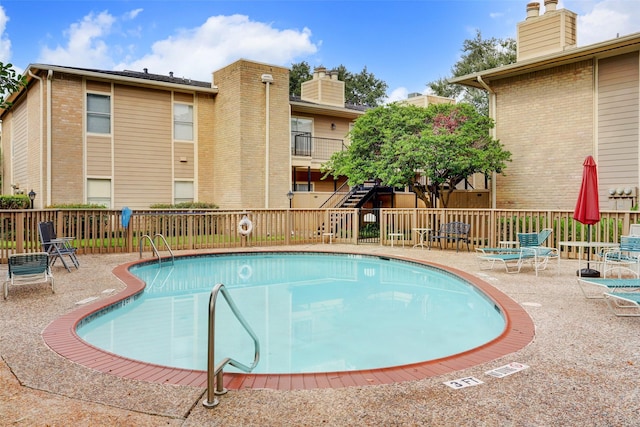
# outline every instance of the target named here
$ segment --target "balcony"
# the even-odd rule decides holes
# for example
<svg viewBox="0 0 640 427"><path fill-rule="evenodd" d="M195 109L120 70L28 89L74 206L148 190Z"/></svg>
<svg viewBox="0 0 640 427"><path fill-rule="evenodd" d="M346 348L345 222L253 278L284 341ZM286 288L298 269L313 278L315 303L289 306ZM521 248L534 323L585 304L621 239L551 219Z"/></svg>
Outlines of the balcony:
<svg viewBox="0 0 640 427"><path fill-rule="evenodd" d="M313 161L324 162L328 160L334 152L346 150L343 139L340 139L314 137L307 133L292 132L291 143L291 152L292 156L303 157L309 158Z"/></svg>

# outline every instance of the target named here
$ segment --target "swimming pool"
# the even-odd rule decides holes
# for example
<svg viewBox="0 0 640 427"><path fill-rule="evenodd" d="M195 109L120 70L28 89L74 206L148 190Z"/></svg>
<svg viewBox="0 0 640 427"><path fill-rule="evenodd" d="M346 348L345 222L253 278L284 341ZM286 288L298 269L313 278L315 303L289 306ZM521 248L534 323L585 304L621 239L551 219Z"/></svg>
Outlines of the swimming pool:
<svg viewBox="0 0 640 427"><path fill-rule="evenodd" d="M267 374L330 372L373 369L409 364L446 357L478 347L500 336L506 323L499 307L470 283L446 271L406 261L364 255L305 253L256 253L252 254L203 256L180 258L173 263L150 263L133 267L130 271L148 284L145 291L117 310L103 311L81 322L77 330L79 336L91 344L121 356L155 364L185 369L204 370L207 365L207 343L208 303L211 290L216 283L223 283L241 312L258 336L261 349L260 361L253 372ZM253 360L253 345L224 302L220 299L217 308L216 361L228 356L248 364Z"/></svg>
<svg viewBox="0 0 640 427"><path fill-rule="evenodd" d="M329 372L304 374L253 374L225 373L224 386L228 389L264 388L288 390L376 385L422 379L442 375L492 361L510 354L527 346L535 335L535 327L530 316L519 304L497 289L474 275L455 268L395 254L391 259L403 259L420 264L434 266L464 279L490 298L501 310L506 322L504 332L497 338L479 347L448 357L406 365L359 371ZM128 270L149 262L144 260L135 260L113 267L113 275L125 285L125 289L119 292L82 305L52 321L43 331L42 336L48 347L62 357L74 363L96 371L128 379L165 384L182 385L193 387L207 387L207 375L205 371L167 367L120 356L91 345L79 338L75 329L89 317L99 316L104 312L128 305L145 289L146 284ZM232 252L221 250L211 252L206 255L260 253L258 248L237 249ZM291 249L269 248L270 253L290 253ZM341 248L327 247L318 252L337 253ZM351 252L373 255L364 248L356 248ZM295 249L302 253L306 251Z"/></svg>

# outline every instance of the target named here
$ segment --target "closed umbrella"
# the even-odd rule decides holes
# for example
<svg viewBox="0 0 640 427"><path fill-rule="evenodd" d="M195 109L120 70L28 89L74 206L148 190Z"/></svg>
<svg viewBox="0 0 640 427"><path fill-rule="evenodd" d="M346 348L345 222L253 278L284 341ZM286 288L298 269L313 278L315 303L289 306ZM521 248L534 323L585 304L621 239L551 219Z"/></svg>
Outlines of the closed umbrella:
<svg viewBox="0 0 640 427"><path fill-rule="evenodd" d="M590 242L591 230L591 225L598 223L600 219L597 167L593 158L590 154L585 160L583 164L583 173L582 182L578 198L574 212L574 219L588 226L587 242ZM589 277L599 277L601 272L589 268L591 249L587 247L587 268L577 272L578 276Z"/></svg>

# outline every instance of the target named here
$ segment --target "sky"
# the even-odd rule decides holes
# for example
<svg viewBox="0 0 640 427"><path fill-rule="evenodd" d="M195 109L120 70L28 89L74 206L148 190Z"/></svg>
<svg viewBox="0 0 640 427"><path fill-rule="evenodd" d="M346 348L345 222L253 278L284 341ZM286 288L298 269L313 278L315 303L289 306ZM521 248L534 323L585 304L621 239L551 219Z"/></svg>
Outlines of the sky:
<svg viewBox="0 0 640 427"><path fill-rule="evenodd" d="M123 71L148 69L150 73L165 74L211 82L211 73L241 58L286 67L304 61L312 67L322 66L331 69L343 64L352 74L365 70L388 84L388 101L406 98L408 93L428 93L428 82L451 76L451 67L459 60L464 40L475 38L476 31L480 30L483 39L515 37L517 23L526 19L526 6L531 0L285 0L281 1L205 0L196 1L76 0L70 1L0 0L0 62L13 64L19 73L35 63ZM578 45L583 46L640 31L640 0L561 0L557 6L578 13Z"/></svg>

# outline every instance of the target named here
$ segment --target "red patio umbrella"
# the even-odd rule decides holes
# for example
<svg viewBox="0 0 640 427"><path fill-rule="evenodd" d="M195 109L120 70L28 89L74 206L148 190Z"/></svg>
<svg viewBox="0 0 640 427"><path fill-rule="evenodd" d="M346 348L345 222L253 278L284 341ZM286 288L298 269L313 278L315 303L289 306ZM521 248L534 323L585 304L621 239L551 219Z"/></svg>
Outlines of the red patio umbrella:
<svg viewBox="0 0 640 427"><path fill-rule="evenodd" d="M597 167L593 158L590 154L585 160L583 164L583 173L582 182L578 198L574 212L574 219L588 226L587 242L590 242L591 229L591 225L598 223L600 218ZM600 272L591 269L589 264L590 258L591 248L587 248L588 252L587 263L587 268L577 272L579 276L592 277L600 277Z"/></svg>

